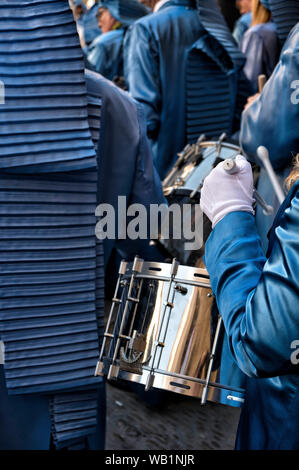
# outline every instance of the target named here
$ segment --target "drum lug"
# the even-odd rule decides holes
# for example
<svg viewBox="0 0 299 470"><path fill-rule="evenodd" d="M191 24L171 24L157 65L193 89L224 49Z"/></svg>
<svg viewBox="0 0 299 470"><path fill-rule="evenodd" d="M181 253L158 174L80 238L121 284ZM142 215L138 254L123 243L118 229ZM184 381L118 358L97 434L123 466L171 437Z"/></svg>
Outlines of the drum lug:
<svg viewBox="0 0 299 470"><path fill-rule="evenodd" d="M149 391L153 386L155 378L155 375L153 374L149 374L147 380L145 387L145 391Z"/></svg>
<svg viewBox="0 0 299 470"><path fill-rule="evenodd" d="M107 378L108 380L115 379L118 377L119 373L119 366L117 365L111 365L109 369L109 370Z"/></svg>
<svg viewBox="0 0 299 470"><path fill-rule="evenodd" d="M142 270L143 264L144 262L145 261L137 256L136 256L133 263L132 271L138 273L140 273Z"/></svg>
<svg viewBox="0 0 299 470"><path fill-rule="evenodd" d="M127 262L124 260L122 260L120 264L119 273L118 271L119 275L123 275L125 274L127 270L128 262Z"/></svg>
<svg viewBox="0 0 299 470"><path fill-rule="evenodd" d="M175 287L175 290L180 293L180 294L185 295L188 293L188 289L179 284L178 283Z"/></svg>
<svg viewBox="0 0 299 470"><path fill-rule="evenodd" d="M164 304L164 305L172 309L174 308L174 304L171 302L167 302L165 303Z"/></svg>
<svg viewBox="0 0 299 470"><path fill-rule="evenodd" d="M96 367L94 375L97 376L104 376L104 363L100 361L98 361Z"/></svg>

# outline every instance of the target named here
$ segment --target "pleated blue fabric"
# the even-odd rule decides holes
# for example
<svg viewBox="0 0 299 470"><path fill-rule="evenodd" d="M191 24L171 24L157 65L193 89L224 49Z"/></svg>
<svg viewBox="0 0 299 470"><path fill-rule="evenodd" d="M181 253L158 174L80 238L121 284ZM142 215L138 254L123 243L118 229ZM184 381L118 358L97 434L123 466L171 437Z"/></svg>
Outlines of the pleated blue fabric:
<svg viewBox="0 0 299 470"><path fill-rule="evenodd" d="M96 155L91 139L87 118L87 101L84 74L84 63L74 20L67 1L40 0L26 1L5 0L0 2L0 75L5 91L5 104L1 106L0 125L0 168L32 173L68 171L96 167Z"/></svg>
<svg viewBox="0 0 299 470"><path fill-rule="evenodd" d="M9 395L44 394L49 397L53 439L58 447L95 432L99 408L99 389L102 379L93 377L103 332L104 291L103 244L95 238L96 212L98 190L97 152L101 121L101 101L94 97L87 97L83 57L72 14L67 1L35 0L26 1L5 0L0 3L0 76L4 85L5 102L0 109L0 337L5 345L5 384Z"/></svg>
<svg viewBox="0 0 299 470"><path fill-rule="evenodd" d="M0 312L1 337L5 344L6 356L5 371L6 385L10 393L28 393L59 390L96 383L96 379L92 376L99 349L98 322L96 311L96 288L101 285L102 251L97 245L94 232L97 183L96 172L66 173L44 176L6 175L2 172L0 176L0 211L1 241L0 264L1 287Z"/></svg>
<svg viewBox="0 0 299 470"><path fill-rule="evenodd" d="M276 24L278 36L282 44L285 42L291 30L299 21L299 4L298 0L268 0L269 8L271 10L273 22Z"/></svg>
<svg viewBox="0 0 299 470"><path fill-rule="evenodd" d="M71 441L84 438L88 434L93 434L96 432L97 418L97 395L94 390L76 393L63 394L54 396L50 402L50 408L52 419L52 434L55 445L58 447L66 446Z"/></svg>
<svg viewBox="0 0 299 470"><path fill-rule="evenodd" d="M225 131L229 136L233 133L237 109L238 93L242 82L242 94L246 90L246 97L250 94L249 84L246 80L240 81L245 58L238 48L215 1L199 0L197 4L199 15L204 31L190 49L188 54L186 78L187 98L187 130L188 142L194 142L202 132L208 137L214 137Z"/></svg>

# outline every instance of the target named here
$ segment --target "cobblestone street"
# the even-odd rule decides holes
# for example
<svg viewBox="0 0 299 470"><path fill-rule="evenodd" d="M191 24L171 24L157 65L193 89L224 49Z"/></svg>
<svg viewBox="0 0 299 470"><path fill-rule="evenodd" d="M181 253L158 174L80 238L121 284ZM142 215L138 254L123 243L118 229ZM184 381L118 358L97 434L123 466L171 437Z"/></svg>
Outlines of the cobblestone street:
<svg viewBox="0 0 299 470"><path fill-rule="evenodd" d="M240 413L239 409L213 403L202 406L199 399L181 396L173 393L159 392L146 392L140 391L136 393L122 389L113 385L107 384L107 431L106 450L208 450L212 449L230 450L234 448L235 437Z"/></svg>

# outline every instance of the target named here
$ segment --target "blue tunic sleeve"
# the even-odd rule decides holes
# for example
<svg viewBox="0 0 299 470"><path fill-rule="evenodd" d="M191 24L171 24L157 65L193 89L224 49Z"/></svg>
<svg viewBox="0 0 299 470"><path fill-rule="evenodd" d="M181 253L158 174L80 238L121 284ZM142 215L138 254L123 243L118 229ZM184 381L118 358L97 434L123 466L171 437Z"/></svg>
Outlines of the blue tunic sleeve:
<svg viewBox="0 0 299 470"><path fill-rule="evenodd" d="M146 115L148 137L155 138L158 134L160 125L161 101L161 89L159 65L159 58L158 45L155 41L153 35L149 34L148 30L140 23L135 23L131 28L125 39L124 45L125 63L125 77L131 95L138 101L143 104L143 108ZM134 47L130 47L130 44L134 44Z"/></svg>
<svg viewBox="0 0 299 470"><path fill-rule="evenodd" d="M103 76L107 76L107 71L105 68L105 64L109 63L109 58L107 52L107 48L105 47L105 43L103 43L102 36L100 36L94 40L90 46L87 52L87 58L89 63L95 71L100 72Z"/></svg>
<svg viewBox="0 0 299 470"><path fill-rule="evenodd" d="M284 213L275 231L275 238L269 260L265 259L262 251L253 216L245 212L234 212L229 214L216 225L207 243L205 259L207 269L211 277L212 286L229 340L230 348L240 369L250 377L272 377L292 372L291 355L291 344L299 335L298 307L299 277L298 252L299 190L299 185L297 185L297 193Z"/></svg>

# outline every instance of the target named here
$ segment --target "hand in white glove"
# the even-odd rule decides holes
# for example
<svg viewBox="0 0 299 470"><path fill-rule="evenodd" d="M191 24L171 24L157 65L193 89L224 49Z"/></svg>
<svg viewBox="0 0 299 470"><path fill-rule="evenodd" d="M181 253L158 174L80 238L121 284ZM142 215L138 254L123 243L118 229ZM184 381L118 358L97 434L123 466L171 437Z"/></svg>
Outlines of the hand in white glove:
<svg viewBox="0 0 299 470"><path fill-rule="evenodd" d="M235 162L239 170L236 174L229 174L223 167L223 162L219 163L215 169L205 178L201 193L200 205L202 210L210 220L213 228L224 216L231 212L240 211L246 211L255 214L252 206L253 202L253 179L251 166L242 155L237 155Z"/></svg>

